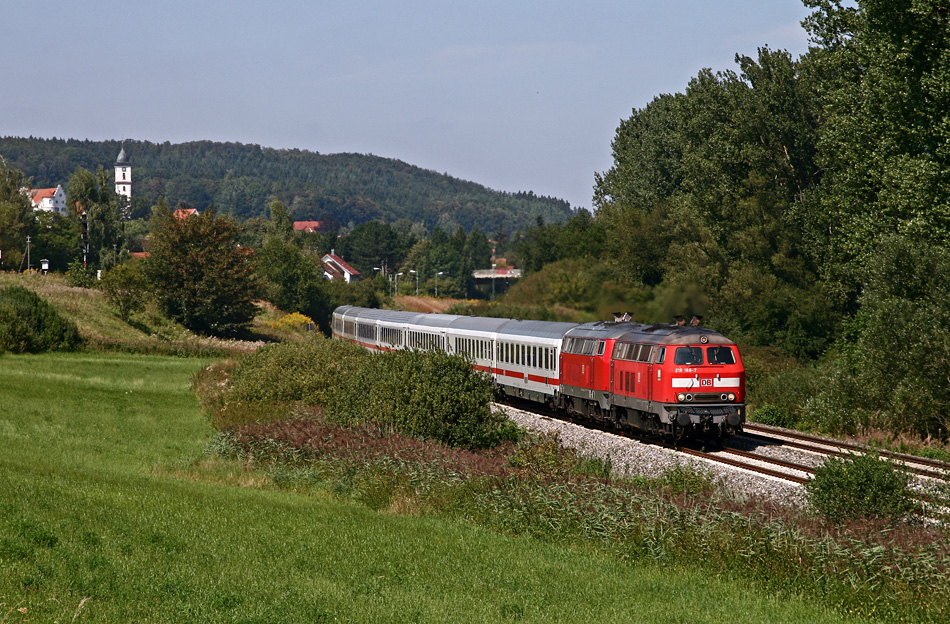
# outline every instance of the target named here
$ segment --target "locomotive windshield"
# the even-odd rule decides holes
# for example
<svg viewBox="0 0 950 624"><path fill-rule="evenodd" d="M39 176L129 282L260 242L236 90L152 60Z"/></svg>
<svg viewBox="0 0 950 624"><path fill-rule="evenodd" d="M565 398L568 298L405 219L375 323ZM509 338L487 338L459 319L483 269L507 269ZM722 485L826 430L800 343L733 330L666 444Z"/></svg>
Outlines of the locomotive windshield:
<svg viewBox="0 0 950 624"><path fill-rule="evenodd" d="M702 365L704 362L703 355L703 351L701 347L678 347L675 352L674 359L674 363L677 365Z"/></svg>
<svg viewBox="0 0 950 624"><path fill-rule="evenodd" d="M731 365L736 363L733 351L727 346L715 346L707 348L707 358L709 364L727 364Z"/></svg>

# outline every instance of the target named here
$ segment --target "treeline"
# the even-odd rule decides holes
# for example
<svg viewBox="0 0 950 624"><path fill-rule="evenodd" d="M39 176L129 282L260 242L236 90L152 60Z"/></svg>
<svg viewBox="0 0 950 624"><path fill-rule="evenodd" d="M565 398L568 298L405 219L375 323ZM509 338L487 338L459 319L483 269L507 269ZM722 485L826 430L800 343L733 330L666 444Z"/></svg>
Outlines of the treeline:
<svg viewBox="0 0 950 624"><path fill-rule="evenodd" d="M620 123L612 144L613 166L596 176L593 216L579 215L567 223L529 229L519 245L522 266L564 278L564 263L584 261L584 269L626 286L641 320L668 321L670 311L704 313L709 324L748 345L787 354L818 372L785 384L760 378L759 393L767 386L785 389L760 397L785 423L803 419L831 428L850 430L874 427L946 437L950 420L950 296L950 90L950 15L937 4L904 1L864 0L846 4L837 0L804 0L814 11L804 24L814 46L797 60L785 52L762 47L755 58L736 56L736 71L701 71L681 93L661 95Z"/></svg>
<svg viewBox="0 0 950 624"><path fill-rule="evenodd" d="M132 166L135 217L148 217L148 210L162 196L171 207L183 202L201 210L213 206L238 218L267 217L270 200L277 198L291 210L296 220L320 220L347 228L372 220L409 220L430 229L438 227L450 232L461 226L468 230L476 226L487 232L503 226L509 230L528 227L539 214L549 222L563 221L572 212L566 201L529 192L511 193L494 191L483 186L392 159L360 154L323 154L297 149L275 149L252 145L203 141L178 144L125 140L124 145ZM0 137L0 155L32 179L34 189L64 184L78 167L95 172L102 165L109 171L123 143L116 141L101 141Z"/></svg>

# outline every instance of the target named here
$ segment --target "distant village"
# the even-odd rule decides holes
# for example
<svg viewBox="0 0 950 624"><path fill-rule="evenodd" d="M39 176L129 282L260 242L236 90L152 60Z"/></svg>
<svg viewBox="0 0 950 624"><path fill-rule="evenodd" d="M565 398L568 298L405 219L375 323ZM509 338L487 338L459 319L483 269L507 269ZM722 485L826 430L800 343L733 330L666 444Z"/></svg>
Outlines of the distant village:
<svg viewBox="0 0 950 624"><path fill-rule="evenodd" d="M55 187L35 189L24 188L20 191L30 199L34 211L46 211L58 214L64 217L68 216L66 194L62 184ZM114 167L115 172L114 176L115 192L127 205L131 202L132 190L132 170L130 162L123 145L118 155ZM341 280L349 283L359 278L361 274L332 250L321 259L323 267L323 278L330 280ZM293 226L294 230L309 233L321 232L321 221L294 221ZM194 208L177 208L173 213L177 218L184 219L200 213ZM148 251L129 253L134 257L147 257Z"/></svg>

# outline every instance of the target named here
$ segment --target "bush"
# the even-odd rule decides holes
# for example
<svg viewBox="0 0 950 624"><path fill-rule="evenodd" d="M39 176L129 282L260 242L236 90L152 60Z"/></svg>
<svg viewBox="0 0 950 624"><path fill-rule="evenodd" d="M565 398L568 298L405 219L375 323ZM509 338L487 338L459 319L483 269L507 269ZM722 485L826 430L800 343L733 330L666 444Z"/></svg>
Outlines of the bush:
<svg viewBox="0 0 950 624"><path fill-rule="evenodd" d="M503 440L517 438L518 430L511 422L491 411L490 404L493 394L493 385L488 377L472 368L470 361L464 357L437 352L396 351L379 355L367 360L362 368L346 378L337 399L330 407L330 415L343 422L353 423L371 421L390 426L406 435L439 441L453 447L480 448L495 446Z"/></svg>
<svg viewBox="0 0 950 624"><path fill-rule="evenodd" d="M65 278L68 285L73 287L94 288L97 284L97 271L90 265L85 265L79 260L69 263Z"/></svg>
<svg viewBox="0 0 950 624"><path fill-rule="evenodd" d="M372 354L362 348L347 342L327 339L315 332L310 339L298 342L287 342L262 348L255 353L243 359L231 379L233 387L226 401L255 402L301 402L313 405L325 405L330 402L346 378L355 374Z"/></svg>
<svg viewBox="0 0 950 624"><path fill-rule="evenodd" d="M127 322L130 314L143 308L148 292L148 284L137 261L132 260L118 265L106 272L101 281L101 287L109 301L117 310L123 322Z"/></svg>
<svg viewBox="0 0 950 624"><path fill-rule="evenodd" d="M81 343L78 330L74 323L62 316L53 306L31 291L20 286L10 286L0 290L0 350L16 353L34 353L51 350L67 351L76 349Z"/></svg>
<svg viewBox="0 0 950 624"><path fill-rule="evenodd" d="M794 427L797 421L789 411L782 407L767 403L757 408L751 414L752 420L759 423L779 427L790 428Z"/></svg>
<svg viewBox="0 0 950 624"><path fill-rule="evenodd" d="M877 454L853 455L843 459L830 458L817 468L813 479L805 484L807 499L814 510L831 521L838 522L843 520L865 518L895 520L915 511L916 506L910 494L909 485L910 478L908 474L895 468L890 462L880 460Z"/></svg>

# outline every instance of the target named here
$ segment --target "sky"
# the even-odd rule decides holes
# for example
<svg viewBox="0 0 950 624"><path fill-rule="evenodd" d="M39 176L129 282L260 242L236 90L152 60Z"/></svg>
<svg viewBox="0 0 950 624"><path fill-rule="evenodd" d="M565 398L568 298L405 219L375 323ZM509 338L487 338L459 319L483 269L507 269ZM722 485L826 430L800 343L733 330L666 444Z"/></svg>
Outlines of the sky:
<svg viewBox="0 0 950 624"><path fill-rule="evenodd" d="M454 1L310 1L176 0L97 3L33 0L5 5L0 53L0 135L92 139L129 139L176 143L199 140L227 141L329 153L354 152L392 158L507 192L527 191L568 200L573 208L591 208L595 172L605 172L612 165L611 142L619 123L660 94L682 92L701 69L731 70L737 53L754 57L761 46L787 50L797 57L807 50L807 37L800 23L809 13L800 0Z"/></svg>

